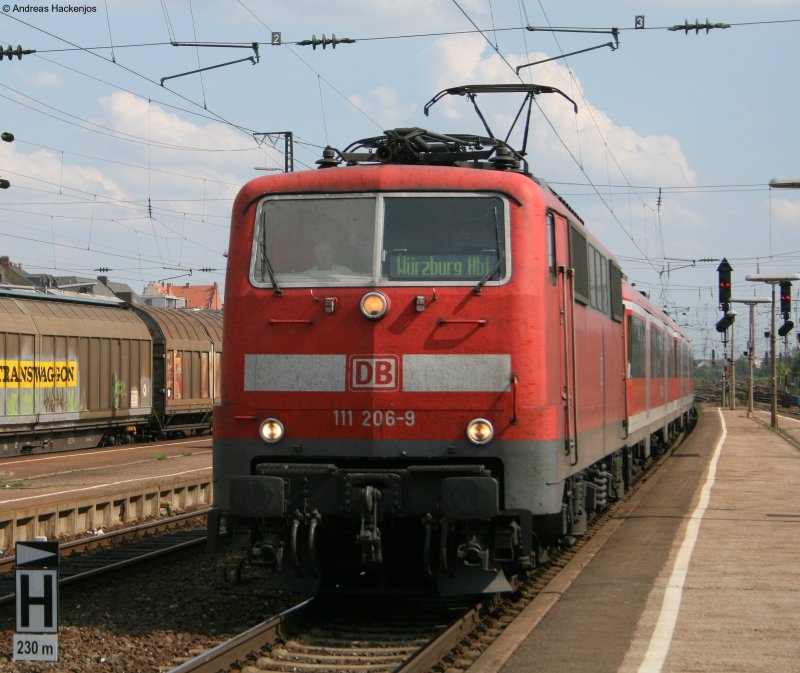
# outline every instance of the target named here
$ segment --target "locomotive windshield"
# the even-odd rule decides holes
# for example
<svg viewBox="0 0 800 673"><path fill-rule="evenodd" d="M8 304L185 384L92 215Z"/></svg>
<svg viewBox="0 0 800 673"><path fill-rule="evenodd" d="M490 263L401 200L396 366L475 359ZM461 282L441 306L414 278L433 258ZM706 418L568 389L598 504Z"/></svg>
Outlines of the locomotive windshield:
<svg viewBox="0 0 800 673"><path fill-rule="evenodd" d="M352 195L278 196L265 198L259 205L252 257L251 280L257 286L304 286L414 284L474 284L502 280L506 277L507 203L499 196L463 194L453 195L360 194Z"/></svg>

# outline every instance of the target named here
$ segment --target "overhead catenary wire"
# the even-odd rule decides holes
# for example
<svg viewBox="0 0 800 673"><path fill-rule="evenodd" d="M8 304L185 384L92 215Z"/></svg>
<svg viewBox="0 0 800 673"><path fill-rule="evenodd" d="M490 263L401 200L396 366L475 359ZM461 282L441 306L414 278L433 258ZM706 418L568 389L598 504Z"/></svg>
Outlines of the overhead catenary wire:
<svg viewBox="0 0 800 673"><path fill-rule="evenodd" d="M207 104L202 68L200 57L200 46L195 47L197 62L198 72L203 100L203 108L207 110ZM195 41L197 41L197 35L193 9L191 0L188 0L188 4L191 17L193 33Z"/></svg>
<svg viewBox="0 0 800 673"><path fill-rule="evenodd" d="M323 81L344 101L368 120L377 128L383 130L383 126L369 115L369 114L357 105L347 96L338 89L318 72L313 66L304 59L294 50L287 46L291 55L298 59L301 63L318 77L318 82ZM243 0L237 0L238 4L242 6L255 20L267 30L272 32L271 28L251 9L247 6Z"/></svg>
<svg viewBox="0 0 800 673"><path fill-rule="evenodd" d="M580 171L587 179L601 202L606 208L620 228L634 246L644 257L648 257L633 236L624 226L608 202L594 184L583 165L577 158L559 133L552 121L543 110L534 97L533 102L559 142ZM494 49L494 46L486 35L459 4L458 0L452 0L453 3L482 36L487 43ZM516 78L521 79L520 75L516 68L507 60L503 54L496 50L501 59L514 74ZM658 270L653 264L653 270L658 274ZM608 146L603 138L604 146ZM542 6L542 13L546 15Z"/></svg>
<svg viewBox="0 0 800 673"><path fill-rule="evenodd" d="M610 178L602 182L607 182L607 185L600 185L598 184L599 189L603 191L607 200L609 201L609 205L613 208L619 208L619 203L615 204L612 199L616 199L617 189L626 190L621 193L630 193L630 187L626 186L614 187L609 187L608 184L615 182ZM498 36L502 35L501 31L504 30L495 24L494 17L492 15L491 29L489 32L491 42L498 51L501 47L501 42ZM319 149L320 145L313 142L304 141L305 146L311 148L315 147ZM380 37L374 39L396 39L404 37L402 36L387 36L382 38ZM515 27L508 30L522 30L522 35L526 34L524 28ZM463 33L469 32L474 33L478 31L473 30L471 31L457 31ZM112 40L112 47L119 49L119 45L114 45ZM752 188L754 191L761 188L757 186ZM684 189L691 191L693 187L687 187ZM443 34L455 34L455 30L454 32L442 33ZM651 26L647 29L652 30L656 28ZM163 7L166 12L166 7L162 0ZM559 192L565 195L563 190L559 189ZM631 229L626 221L626 228ZM677 190L681 189L679 186L676 190L676 193L680 193ZM579 155L578 160L582 162L582 159ZM363 41L367 38L358 38ZM524 3L520 3L523 8L524 8ZM321 80L318 77L318 85ZM632 186L638 189L638 186L634 185ZM647 252L655 252L654 250L650 250ZM288 42L284 44L292 44ZM646 194L644 198L648 198ZM732 190L737 188L733 187ZM194 111L192 114L196 114ZM327 139L327 133L326 135L326 141ZM575 191L574 189L569 191ZM172 37L174 40L174 35ZM155 201L153 201L154 205ZM527 54L527 47L526 52Z"/></svg>
<svg viewBox="0 0 800 673"><path fill-rule="evenodd" d="M66 38L62 37L44 29L36 26L12 14L7 14L6 16L36 31L68 44L84 52L122 69L135 77L139 78L153 85L163 88L159 83L131 68L86 48L76 44ZM208 111L212 118L223 123L248 135L252 135L252 131L241 126L210 110L193 100L171 89L167 89L173 95L195 106ZM116 85L108 84L117 88Z"/></svg>
<svg viewBox="0 0 800 673"><path fill-rule="evenodd" d="M494 33L513 32L527 29L531 25L528 21L525 25L499 27L493 26L489 29L474 28L470 30L438 31L419 33L356 36L353 40L357 42L393 41L476 34L487 31ZM778 25L800 23L800 19L781 19L779 20L735 22L728 24L732 27L750 27L766 25ZM81 47L54 48L37 50L37 53L51 53L71 51L88 51L111 50L112 44ZM143 42L113 45L117 50L164 46L168 46L175 42L175 38L171 36L169 41L153 42ZM673 25L647 26L643 28L629 27L616 27L621 32L636 32L640 33L669 30ZM608 30L605 26L559 26L552 29L562 31L595 31ZM290 46L298 44L305 40L289 40L283 39L280 46ZM219 42L219 44L239 44L244 47L251 46L252 42ZM257 42L259 46L275 46L270 42Z"/></svg>
<svg viewBox="0 0 800 673"><path fill-rule="evenodd" d="M108 4L107 0L104 0L106 19L109 37L109 41L111 46L111 58L112 62L116 62L113 44L113 40L111 32L110 16L108 10Z"/></svg>

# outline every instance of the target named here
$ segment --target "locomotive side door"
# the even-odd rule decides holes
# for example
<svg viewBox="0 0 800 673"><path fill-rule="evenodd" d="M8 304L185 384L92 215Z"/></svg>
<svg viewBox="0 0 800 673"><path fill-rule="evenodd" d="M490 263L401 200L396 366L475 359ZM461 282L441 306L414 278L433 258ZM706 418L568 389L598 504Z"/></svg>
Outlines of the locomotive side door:
<svg viewBox="0 0 800 673"><path fill-rule="evenodd" d="M577 464L577 376L575 368L574 280L574 267L571 263L570 248L571 229L566 218L556 213L548 212L548 230L552 278L557 290L559 318L560 386L564 411L563 426L564 449L566 454L571 456L571 464Z"/></svg>

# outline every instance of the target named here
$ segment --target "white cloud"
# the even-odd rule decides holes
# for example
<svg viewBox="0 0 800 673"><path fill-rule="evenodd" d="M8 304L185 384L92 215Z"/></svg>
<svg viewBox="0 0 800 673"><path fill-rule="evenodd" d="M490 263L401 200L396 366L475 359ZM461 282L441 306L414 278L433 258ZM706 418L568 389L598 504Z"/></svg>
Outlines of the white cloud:
<svg viewBox="0 0 800 673"><path fill-rule="evenodd" d="M24 67L18 67L15 74L25 83L38 88L55 88L60 86L63 82L63 77L55 72L47 71L33 72Z"/></svg>
<svg viewBox="0 0 800 673"><path fill-rule="evenodd" d="M100 99L101 108L104 112L106 119L104 124L127 134L156 143L164 143L192 148L228 149L248 147L242 136L223 124L212 122L202 126L182 118L177 114L167 110L142 98L126 92L118 92Z"/></svg>
<svg viewBox="0 0 800 673"><path fill-rule="evenodd" d="M366 98L354 94L347 99L355 106L362 110L370 117L374 119L379 119L386 129L400 127L408 125L410 119L415 117L417 110L416 102L404 102L397 90L384 86L380 86L371 90Z"/></svg>
<svg viewBox="0 0 800 673"><path fill-rule="evenodd" d="M786 198L772 198L770 204L773 222L783 227L792 228L795 232L800 226L800 200L794 200Z"/></svg>
<svg viewBox="0 0 800 673"><path fill-rule="evenodd" d="M83 196L99 194L112 199L124 199L126 196L124 191L116 181L109 177L108 173L89 166L77 164L46 150L41 150L28 154L16 151L9 146L0 146L0 160L3 164L13 166L14 172L21 176L17 178L12 177L12 182L20 186L25 185L39 189L73 195L78 191L87 193Z"/></svg>
<svg viewBox="0 0 800 673"><path fill-rule="evenodd" d="M282 167L284 158L268 141L260 147L229 127L217 122L199 124L182 118L176 114L148 101L125 92L119 92L100 99L100 103L104 116L94 122L140 139L138 143L123 143L127 166L109 167L109 171L125 173L124 183L137 193L137 198L151 194L178 199L189 191L195 199L199 192L204 192L207 198L233 198L245 176L256 166ZM154 143L148 150L147 140ZM170 147L158 146L162 143Z"/></svg>
<svg viewBox="0 0 800 673"><path fill-rule="evenodd" d="M266 164L283 166L283 157L270 146L258 148L255 142L217 122L194 123L132 94L120 92L101 99L98 116L92 121L110 132L100 135L79 129L62 147L32 149L25 143L0 144L0 166L13 167L12 188L20 195L49 202L40 206L33 203L2 220L14 219L18 236L29 236L31 241L54 243L59 263L79 267L78 257L110 253L112 259L136 257L141 264L179 265L199 256L215 265L214 253L220 254L225 247L232 199L245 180L256 175L252 167ZM204 148L210 151L185 151L158 147L158 142L185 148ZM137 138L139 143L113 138L114 132ZM147 138L155 143L148 149Z"/></svg>

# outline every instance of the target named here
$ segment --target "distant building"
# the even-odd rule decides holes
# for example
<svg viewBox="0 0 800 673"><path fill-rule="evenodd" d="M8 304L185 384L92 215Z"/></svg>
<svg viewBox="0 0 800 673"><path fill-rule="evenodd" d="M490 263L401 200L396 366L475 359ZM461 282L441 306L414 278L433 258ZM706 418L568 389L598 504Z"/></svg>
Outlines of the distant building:
<svg viewBox="0 0 800 673"><path fill-rule="evenodd" d="M186 298L172 294L171 286L153 282L149 282L145 287L141 297L141 302L149 306L161 308L187 308Z"/></svg>
<svg viewBox="0 0 800 673"><path fill-rule="evenodd" d="M222 309L223 305L220 291L217 284L209 285L193 285L175 286L171 284L163 284L150 282L144 289L142 296L142 302L152 306L161 306L194 309Z"/></svg>
<svg viewBox="0 0 800 673"><path fill-rule="evenodd" d="M111 294L131 304L141 303L141 299L128 284L111 281L105 274L97 277L98 283L94 286L97 294L98 290L104 293L107 291Z"/></svg>
<svg viewBox="0 0 800 673"><path fill-rule="evenodd" d="M94 279L75 276L55 276L51 274L31 274L24 271L21 264L12 262L8 256L0 256L0 284L18 288L32 288L52 294L63 292L73 293L124 301L133 304L143 303L153 307L220 310L223 306L221 293L218 284L174 286L170 284L151 282L147 283L142 295L138 295L128 284L111 281L105 274Z"/></svg>
<svg viewBox="0 0 800 673"><path fill-rule="evenodd" d="M12 286L22 286L27 287L36 286L36 283L30 279L28 274L23 269L21 264L12 262L8 256L0 256L0 284L4 284Z"/></svg>

